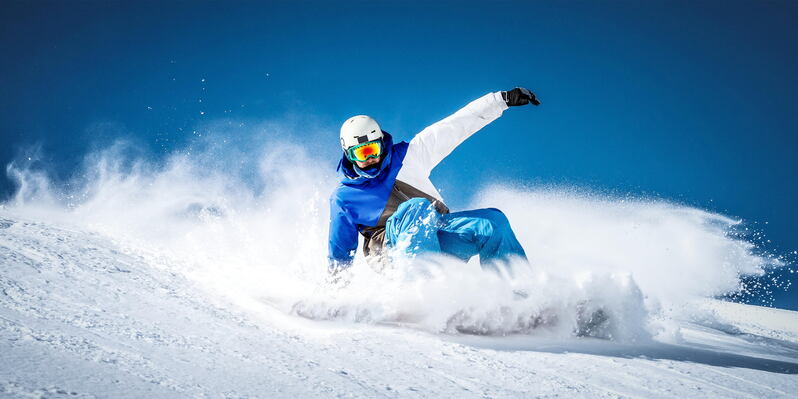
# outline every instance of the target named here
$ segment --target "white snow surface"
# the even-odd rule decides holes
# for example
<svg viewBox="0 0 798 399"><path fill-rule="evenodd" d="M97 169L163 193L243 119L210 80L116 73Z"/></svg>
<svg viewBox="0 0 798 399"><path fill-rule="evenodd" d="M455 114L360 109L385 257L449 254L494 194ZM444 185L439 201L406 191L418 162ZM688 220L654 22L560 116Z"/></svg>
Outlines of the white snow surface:
<svg viewBox="0 0 798 399"><path fill-rule="evenodd" d="M530 264L515 263L499 274L444 258L407 261L379 270L360 259L345 277L349 284L328 284L326 270L327 196L336 180L315 159L294 160L303 166L286 171L276 154L303 150L273 145L258 155L257 185L200 154L175 155L163 165L124 161L115 148L88 158L85 173L62 188L41 173L10 165L7 172L19 182L17 197L0 207L0 397L174 398L179 397L532 397L759 398L796 397L798 386L798 313L718 301L710 298L740 289L740 276L761 273L779 263L756 254L753 244L733 232L739 222L725 216L662 201L610 197L555 188L511 189L501 186L486 188L472 205L500 207L508 216L530 258ZM584 321L601 312L600 324Z"/></svg>
<svg viewBox="0 0 798 399"><path fill-rule="evenodd" d="M166 258L132 251L100 235L4 215L0 235L0 258L2 262L0 306L0 394L4 397L165 397L581 397L748 398L795 397L798 387L798 312L713 301L700 302L703 309L690 319L670 320L678 330L678 337L631 342L556 336L545 330L502 336L482 336L452 333L435 333L408 326L306 320L279 312L268 306L247 309L225 301L174 270Z"/></svg>

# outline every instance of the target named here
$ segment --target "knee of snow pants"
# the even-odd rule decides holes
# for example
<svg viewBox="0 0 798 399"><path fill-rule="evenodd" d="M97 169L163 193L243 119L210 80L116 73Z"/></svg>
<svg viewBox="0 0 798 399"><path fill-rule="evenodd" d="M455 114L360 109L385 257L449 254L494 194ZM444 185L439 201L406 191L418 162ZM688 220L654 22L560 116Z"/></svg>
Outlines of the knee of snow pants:
<svg viewBox="0 0 798 399"><path fill-rule="evenodd" d="M499 262L505 262L514 257L526 260L526 255L524 250L514 233L506 216L500 210L493 208L486 208L448 214L443 216L443 224L438 234L441 250L467 261L470 257L479 254L481 265L486 266L492 266Z"/></svg>
<svg viewBox="0 0 798 399"><path fill-rule="evenodd" d="M395 213L386 222L385 242L387 247L395 249L408 255L416 255L425 253L441 251L437 235L440 224L440 214L436 211L434 206L429 200L422 198L413 198L400 204Z"/></svg>
<svg viewBox="0 0 798 399"><path fill-rule="evenodd" d="M482 265L492 267L498 262L505 262L514 257L526 260L526 254L511 228L508 220L501 210L493 208L479 209L440 215L428 200L421 198L414 198L401 204L396 211L386 222L386 246L397 249L405 254L412 255L433 252L442 252L459 258L466 262L473 256L478 254Z"/></svg>

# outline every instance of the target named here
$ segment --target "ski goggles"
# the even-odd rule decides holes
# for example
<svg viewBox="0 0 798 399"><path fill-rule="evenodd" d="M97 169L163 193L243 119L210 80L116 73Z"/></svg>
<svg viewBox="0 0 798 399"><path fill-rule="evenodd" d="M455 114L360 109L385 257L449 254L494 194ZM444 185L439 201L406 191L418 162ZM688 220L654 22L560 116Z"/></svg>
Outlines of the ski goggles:
<svg viewBox="0 0 798 399"><path fill-rule="evenodd" d="M382 145L381 140L374 140L351 147L346 152L347 157L350 161L354 162L358 161L363 162L370 158L378 158L382 153Z"/></svg>

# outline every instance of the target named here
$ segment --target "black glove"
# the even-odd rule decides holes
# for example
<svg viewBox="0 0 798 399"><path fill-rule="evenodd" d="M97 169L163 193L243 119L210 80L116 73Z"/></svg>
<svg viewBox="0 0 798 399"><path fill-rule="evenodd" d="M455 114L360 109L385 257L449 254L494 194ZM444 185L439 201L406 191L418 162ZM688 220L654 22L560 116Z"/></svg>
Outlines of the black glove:
<svg viewBox="0 0 798 399"><path fill-rule="evenodd" d="M535 94L529 90L524 88L517 87L509 91L502 91L501 93L504 100L508 106L518 106L525 105L531 103L536 106L540 105L540 101L537 99Z"/></svg>

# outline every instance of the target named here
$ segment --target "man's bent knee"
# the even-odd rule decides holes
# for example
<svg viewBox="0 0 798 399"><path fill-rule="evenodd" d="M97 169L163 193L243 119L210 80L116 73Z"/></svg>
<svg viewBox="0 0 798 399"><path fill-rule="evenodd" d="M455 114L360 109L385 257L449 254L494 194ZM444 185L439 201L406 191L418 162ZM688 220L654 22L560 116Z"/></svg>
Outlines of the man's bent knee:
<svg viewBox="0 0 798 399"><path fill-rule="evenodd" d="M509 220L505 214L500 210L496 208L485 208L484 217L489 220L495 225L504 225L509 224Z"/></svg>
<svg viewBox="0 0 798 399"><path fill-rule="evenodd" d="M412 198L400 204L395 214L405 215L409 212L412 214L422 214L432 212L434 211L434 205L427 199L419 197L415 197L417 198Z"/></svg>

